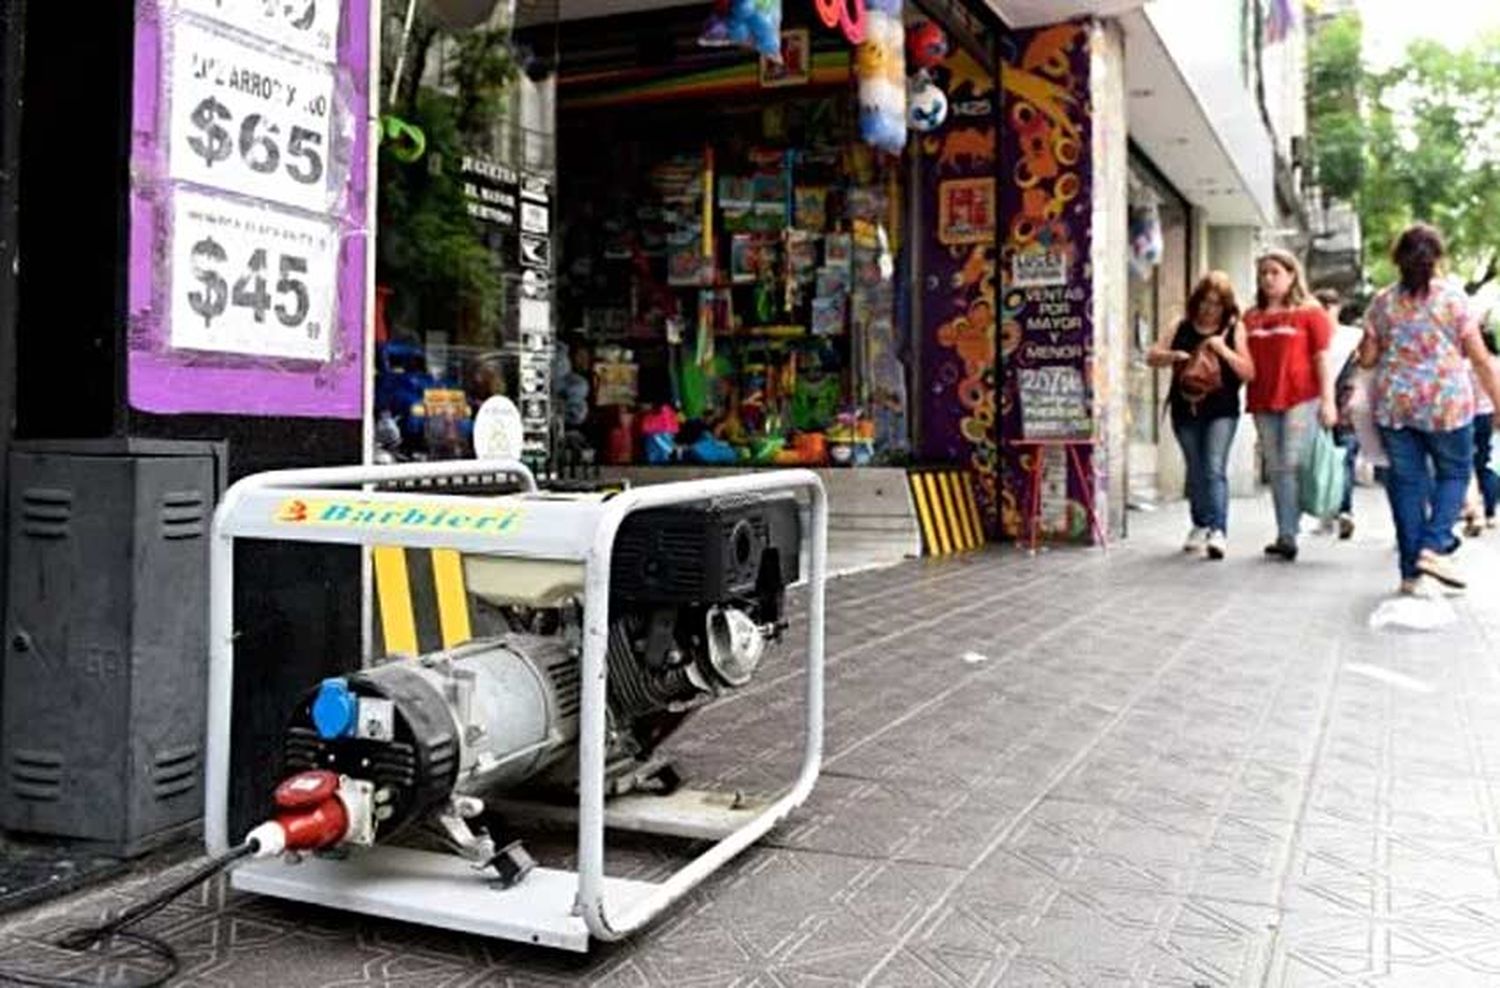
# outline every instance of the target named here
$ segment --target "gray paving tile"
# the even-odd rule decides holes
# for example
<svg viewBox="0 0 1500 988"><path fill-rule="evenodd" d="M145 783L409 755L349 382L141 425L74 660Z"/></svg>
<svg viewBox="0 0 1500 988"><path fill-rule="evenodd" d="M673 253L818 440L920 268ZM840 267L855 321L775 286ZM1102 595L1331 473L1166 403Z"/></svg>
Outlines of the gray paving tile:
<svg viewBox="0 0 1500 988"><path fill-rule="evenodd" d="M934 966L960 957L983 976L967 983L1018 985L1040 984L1255 985L1268 957L1274 929L1274 910L1265 907L1139 891L1067 886L1007 898L990 883L963 887L903 950Z"/></svg>
<svg viewBox="0 0 1500 988"><path fill-rule="evenodd" d="M273 986L664 986L1253 985L1500 985L1500 666L1500 609L1483 592L1456 603L1457 623L1435 635L1372 633L1364 620L1389 587L1393 564L1377 501L1365 501L1359 536L1347 545L1310 537L1295 568L1253 559L1254 533L1236 534L1233 556L1216 567L1181 557L1173 513L1133 520L1134 539L1109 553L1054 551L1032 560L1006 551L862 574L831 585L825 773L808 805L638 937L578 957L205 888L166 909L147 926L179 946L184 984L212 988ZM692 784L775 792L789 783L800 755L800 630L747 689L700 713L668 747ZM182 868L146 872L0 923L0 968L26 960L44 970L97 978L92 960L37 952L32 940L135 901ZM690 858L699 845L636 838L610 841L611 872L659 880ZM1465 564L1482 584L1500 583L1500 539L1465 549ZM539 857L562 867L573 859L571 834L547 831L531 838ZM1262 511L1238 513L1246 528L1269 523ZM965 650L987 655L985 663L963 663Z"/></svg>
<svg viewBox="0 0 1500 988"><path fill-rule="evenodd" d="M1294 912L1282 918L1265 984L1279 988L1301 988L1305 986L1345 986L1483 988L1500 984L1500 928L1479 916L1442 925L1425 925L1408 920L1371 919L1338 913Z"/></svg>

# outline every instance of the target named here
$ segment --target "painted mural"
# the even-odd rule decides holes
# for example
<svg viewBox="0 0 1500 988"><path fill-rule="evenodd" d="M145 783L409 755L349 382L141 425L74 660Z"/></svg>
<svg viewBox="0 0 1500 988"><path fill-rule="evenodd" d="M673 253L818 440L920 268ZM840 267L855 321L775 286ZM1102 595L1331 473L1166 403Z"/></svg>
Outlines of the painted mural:
<svg viewBox="0 0 1500 988"><path fill-rule="evenodd" d="M1001 274L999 435L1012 439L1054 442L1097 438L1093 368L1092 147L1090 32L1087 22L1072 22L1040 29L1015 32L1001 39L1002 120L999 168L999 209L1006 222L999 266ZM1042 523L1050 534L1078 538L1089 533L1081 485L1065 469L1065 455L1057 449L1049 455L1042 479ZM1022 505L1030 504L1034 446L1006 444L1001 461L1001 521L1005 536L1021 537ZM1083 449L1086 471L1093 473L1092 448Z"/></svg>
<svg viewBox="0 0 1500 988"><path fill-rule="evenodd" d="M961 50L949 56L934 72L935 81L949 96L950 116L945 126L924 136L920 144L923 194L920 250L923 276L921 308L921 456L923 460L964 465L974 472L981 510L990 537L996 537L998 513L996 406L996 227L1000 206L996 177L998 96L992 75Z"/></svg>

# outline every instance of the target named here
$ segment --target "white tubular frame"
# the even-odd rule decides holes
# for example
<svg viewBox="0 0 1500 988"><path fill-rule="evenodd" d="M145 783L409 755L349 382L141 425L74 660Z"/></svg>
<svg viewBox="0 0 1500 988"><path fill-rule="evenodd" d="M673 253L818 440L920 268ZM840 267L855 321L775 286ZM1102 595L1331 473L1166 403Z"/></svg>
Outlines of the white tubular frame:
<svg viewBox="0 0 1500 988"><path fill-rule="evenodd" d="M554 557L585 563L584 610L579 750L578 864L575 912L593 938L616 941L640 929L715 870L760 838L806 800L819 774L822 756L824 709L824 637L828 502L821 480L809 469L786 470L650 486L625 491L575 517L580 524L593 524L592 540L581 539L573 556L553 548ZM612 911L604 867L607 650L611 563L616 534L628 515L639 510L691 503L728 495L803 490L810 500L808 638L806 661L804 747L799 772L791 790L666 879ZM229 489L216 513L210 559L210 672L205 777L205 839L211 853L228 849L228 792L234 649L233 622L233 541L239 537L370 544L393 542L420 546L420 539L408 532L395 539L380 531L338 534L294 529L267 535L261 519L238 518L235 511L248 499L263 507L266 493L295 497L325 489L389 482L509 474L523 478L529 491L536 491L535 479L525 466L512 462L462 461L391 466L346 467L272 472L245 478ZM497 556L526 554L514 539L498 538L491 532L466 536L461 550ZM559 506L532 499L530 505L547 508L548 522L559 523ZM416 489L427 497L443 497L441 487ZM509 501L524 508L529 502L523 497Z"/></svg>
<svg viewBox="0 0 1500 988"><path fill-rule="evenodd" d="M601 940L618 940L635 932L723 864L755 842L806 800L819 774L822 755L824 702L824 620L828 510L826 491L816 473L800 469L635 488L610 499L596 530L586 568L579 753L578 908L591 935ZM805 732L802 764L792 789L737 830L717 842L616 918L610 915L604 889L604 775L609 583L615 535L628 514L638 510L692 502L721 495L789 490L806 489L812 502L811 560L808 581L808 646L805 688Z"/></svg>

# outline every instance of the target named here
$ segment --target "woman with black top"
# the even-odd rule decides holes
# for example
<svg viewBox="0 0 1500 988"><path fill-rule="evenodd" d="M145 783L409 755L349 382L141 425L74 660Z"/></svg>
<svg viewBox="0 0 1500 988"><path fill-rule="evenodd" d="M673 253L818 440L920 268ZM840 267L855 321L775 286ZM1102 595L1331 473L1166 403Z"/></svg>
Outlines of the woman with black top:
<svg viewBox="0 0 1500 988"><path fill-rule="evenodd" d="M1226 549L1228 497L1227 460L1241 412L1240 387L1255 377L1246 336L1238 327L1239 308L1229 276L1216 270L1202 278L1188 298L1187 318L1164 334L1147 353L1147 363L1153 367L1172 367L1173 377L1168 400L1174 431L1185 458L1192 526L1183 551L1206 552L1209 559L1223 559Z"/></svg>

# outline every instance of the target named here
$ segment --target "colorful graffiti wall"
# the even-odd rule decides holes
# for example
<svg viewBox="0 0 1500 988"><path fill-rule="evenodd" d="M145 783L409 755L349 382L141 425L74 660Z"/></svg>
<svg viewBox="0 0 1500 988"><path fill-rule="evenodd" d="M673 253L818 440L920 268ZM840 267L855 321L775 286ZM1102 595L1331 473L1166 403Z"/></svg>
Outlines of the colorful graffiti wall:
<svg viewBox="0 0 1500 988"><path fill-rule="evenodd" d="M990 538L997 535L998 506L996 408L996 257L998 201L996 174L998 117L998 98L993 75L961 50L948 57L935 73L935 81L949 95L950 115L944 126L920 139L922 202L919 246L922 275L920 383L921 444L919 454L924 461L963 465L974 472L981 511Z"/></svg>
<svg viewBox="0 0 1500 988"><path fill-rule="evenodd" d="M1005 536L1020 537L1024 507L1032 502L1031 472L1037 447L1012 440L1049 441L1090 440L1098 437L1095 411L1092 231L1093 182L1090 29L1087 22L1072 22L1040 29L1014 32L1001 40L1002 122L998 165L1000 214L1005 224L999 267L1001 279L999 435L1005 439L1001 460L1001 520ZM1089 532L1082 485L1066 469L1067 457L1055 450L1047 457L1041 483L1041 521L1050 534L1080 539ZM1093 448L1083 448L1085 471L1093 475Z"/></svg>

